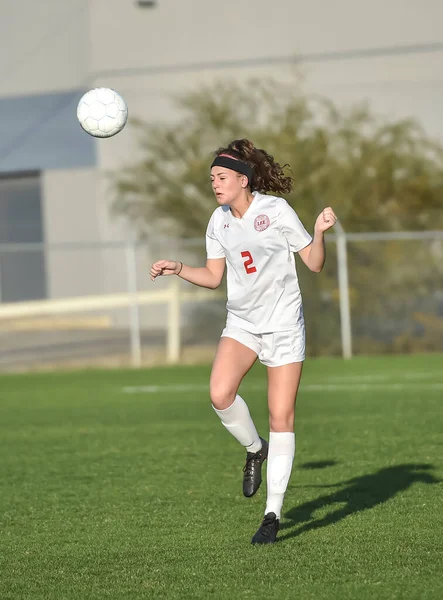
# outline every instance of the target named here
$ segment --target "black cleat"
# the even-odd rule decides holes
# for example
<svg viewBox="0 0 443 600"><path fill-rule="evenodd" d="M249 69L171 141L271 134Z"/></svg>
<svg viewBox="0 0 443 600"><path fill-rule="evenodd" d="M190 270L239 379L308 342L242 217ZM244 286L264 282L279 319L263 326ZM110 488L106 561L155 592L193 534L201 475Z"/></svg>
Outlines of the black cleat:
<svg viewBox="0 0 443 600"><path fill-rule="evenodd" d="M260 527L253 537L251 541L252 544L265 544L272 543L276 542L276 538L279 528L279 521L277 518L275 513L271 512L266 514Z"/></svg>
<svg viewBox="0 0 443 600"><path fill-rule="evenodd" d="M262 442L262 448L256 453L247 452L246 463L243 469L244 473L243 482L243 494L247 497L252 497L258 490L262 481L261 471L263 462L266 460L268 453L268 444L265 439L260 438Z"/></svg>

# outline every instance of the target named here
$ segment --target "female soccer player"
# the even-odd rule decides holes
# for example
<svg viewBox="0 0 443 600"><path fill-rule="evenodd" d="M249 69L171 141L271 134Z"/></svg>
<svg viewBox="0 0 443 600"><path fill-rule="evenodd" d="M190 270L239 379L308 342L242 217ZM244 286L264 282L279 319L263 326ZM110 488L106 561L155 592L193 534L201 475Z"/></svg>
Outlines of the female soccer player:
<svg viewBox="0 0 443 600"><path fill-rule="evenodd" d="M206 232L207 261L205 267L191 267L180 261L160 260L152 265L150 273L152 280L161 275L176 275L198 286L214 289L219 287L227 264L227 321L220 340L214 361L210 381L210 395L213 407L225 427L247 450L244 468L243 493L248 498L256 493L262 481L261 470L263 462L267 457L267 498L264 520L252 539L253 544L273 543L276 539L284 496L290 477L295 451L294 419L296 398L305 357L305 331L301 297L293 253L297 252L310 271L321 272L325 261L324 233L336 223L336 217L331 207L324 209L315 222L313 240L305 229L295 212L283 198L268 193L290 193L293 179L284 175L282 167L265 151L257 148L247 139L233 141L228 147L217 150L210 171L212 187L219 205L212 214ZM242 380L258 358L268 369L269 442L260 437L244 400L237 393Z"/></svg>

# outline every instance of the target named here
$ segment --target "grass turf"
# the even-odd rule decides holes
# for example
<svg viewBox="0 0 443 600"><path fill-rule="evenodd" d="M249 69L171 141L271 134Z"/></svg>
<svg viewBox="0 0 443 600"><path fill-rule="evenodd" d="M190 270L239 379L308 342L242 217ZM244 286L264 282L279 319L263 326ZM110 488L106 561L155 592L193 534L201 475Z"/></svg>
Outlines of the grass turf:
<svg viewBox="0 0 443 600"><path fill-rule="evenodd" d="M90 371L78 373L8 375L0 376L0 600L188 599L355 599L440 599L443 595L443 512L442 508L443 356L357 358L348 363L330 358L307 361L297 407L297 454L284 508L278 544L253 548L249 542L263 515L266 485L251 500L242 497L241 484L244 452L220 424L208 401L207 385L210 367L180 367L135 371ZM259 365L249 373L241 389L261 434L268 432L264 369ZM153 386L144 391L136 386Z"/></svg>

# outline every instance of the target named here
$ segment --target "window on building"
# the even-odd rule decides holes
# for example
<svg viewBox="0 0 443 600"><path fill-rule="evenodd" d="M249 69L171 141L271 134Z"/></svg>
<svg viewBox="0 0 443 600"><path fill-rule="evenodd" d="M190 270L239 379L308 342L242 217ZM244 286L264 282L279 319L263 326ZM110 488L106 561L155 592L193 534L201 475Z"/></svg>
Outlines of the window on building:
<svg viewBox="0 0 443 600"><path fill-rule="evenodd" d="M29 250L29 244L44 242L44 228L43 224L40 173L32 173L5 175L0 175L0 302L12 302L43 298L47 297L46 286L45 252L43 248Z"/></svg>

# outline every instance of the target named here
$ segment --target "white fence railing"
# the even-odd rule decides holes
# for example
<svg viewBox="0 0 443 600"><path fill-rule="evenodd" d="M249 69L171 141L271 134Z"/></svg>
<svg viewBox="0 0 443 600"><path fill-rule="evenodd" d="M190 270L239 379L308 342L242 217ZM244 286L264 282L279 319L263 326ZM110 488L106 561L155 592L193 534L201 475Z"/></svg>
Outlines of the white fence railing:
<svg viewBox="0 0 443 600"><path fill-rule="evenodd" d="M191 291L182 290L178 279L171 276L168 287L161 290L155 290L148 292L139 292L135 290L129 293L81 297L56 300L45 300L0 304L0 330L3 323L13 319L34 318L38 317L106 310L106 309L127 308L129 312L130 332L131 364L135 367L141 366L141 332L139 314L140 306L147 305L166 304L168 308L167 327L167 342L166 355L168 363L176 363L180 360L181 342L181 327L180 310L182 302L207 302L216 296L220 297L224 294L204 289L198 289Z"/></svg>
<svg viewBox="0 0 443 600"><path fill-rule="evenodd" d="M138 282L143 272L143 280L148 280L148 267L152 259L158 259L165 253L157 248L153 253L151 241L149 248L132 243L114 243L107 245L62 244L50 246L36 244L21 246L0 245L0 282L1 278L1 259L15 253L32 252L36 250L45 252L47 266L53 281L60 277L60 288L66 296L63 277L68 269L64 261L61 267L55 262L63 253L70 252L69 264L76 265L81 252L93 247L95 253L93 259L97 259L97 249L101 252L118 251L118 255L113 255L106 264L115 281L117 289L122 291L108 293L102 286L98 293L72 294L68 297L20 302L0 302L0 332L13 319L34 319L45 316L49 318L59 315L65 315L118 309L126 311L125 323L129 331L131 364L136 367L142 365L142 331L146 324L141 322L141 309L145 306L156 305L167 309L161 328L166 331L166 357L168 362L175 363L180 360L182 344L181 336L183 315L182 308L185 304L207 303L224 297L224 292L203 289L184 284L176 277L163 278L157 289L141 290ZM334 276L338 290L340 340L342 356L347 359L353 356L353 341L351 325L352 306L350 276L358 265L349 266L349 246L363 242L386 242L409 241L437 242L442 253L443 231L352 233L346 233L338 222L335 232L327 238L336 246L336 268ZM77 278L73 285L71 273L67 281L71 288L79 288L88 277L89 260L80 268L74 269ZM181 258L198 251L202 257L202 242L193 240L180 246ZM96 272L102 273L104 260L103 256ZM142 264L138 252L141 247L144 252ZM158 311L152 311L151 320L157 318ZM418 275L422 267L418 263L416 268Z"/></svg>

